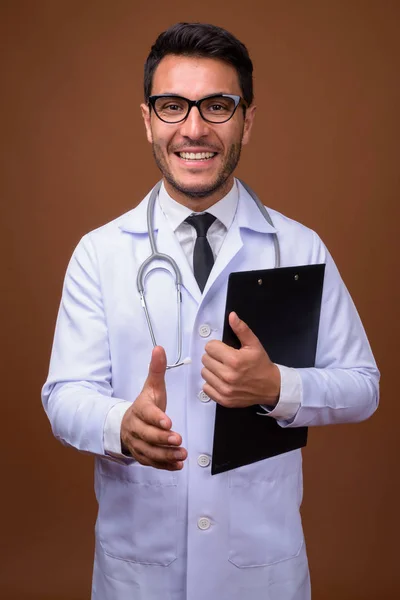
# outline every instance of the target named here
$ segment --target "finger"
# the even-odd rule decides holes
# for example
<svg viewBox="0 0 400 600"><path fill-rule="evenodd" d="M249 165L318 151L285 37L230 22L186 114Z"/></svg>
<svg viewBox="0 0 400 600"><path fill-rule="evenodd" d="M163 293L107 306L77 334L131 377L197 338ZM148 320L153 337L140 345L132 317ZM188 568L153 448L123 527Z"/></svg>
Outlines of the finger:
<svg viewBox="0 0 400 600"><path fill-rule="evenodd" d="M207 353L202 356L202 363L207 370L220 379L228 383L229 383L230 379L232 375L232 370L222 362L214 358Z"/></svg>
<svg viewBox="0 0 400 600"><path fill-rule="evenodd" d="M133 436L153 445L168 445L179 446L182 442L182 437L177 433L170 431L166 431L151 425L137 418L131 425L132 427Z"/></svg>
<svg viewBox="0 0 400 600"><path fill-rule="evenodd" d="M165 380L165 375L167 364L166 354L164 348L160 346L156 346L153 350L151 360L149 367L149 374L147 379L145 388L149 393L155 403L162 411L166 412L167 398ZM170 428L171 424L167 418L165 421L161 420L161 424L163 427Z"/></svg>
<svg viewBox="0 0 400 600"><path fill-rule="evenodd" d="M151 445L139 439L132 439L130 446L128 446L132 454L136 455L143 458L144 457L153 463L174 463L186 460L187 456L187 452L185 448L171 448L160 446Z"/></svg>
<svg viewBox="0 0 400 600"><path fill-rule="evenodd" d="M167 364L166 354L164 348L160 346L157 346L153 348L149 369L148 375L144 387L150 388L156 392L165 392L165 375Z"/></svg>
<svg viewBox="0 0 400 600"><path fill-rule="evenodd" d="M203 387L203 391L214 401L223 406L229 406L229 401L221 394L211 385L207 383L205 383Z"/></svg>
<svg viewBox="0 0 400 600"><path fill-rule="evenodd" d="M232 391L231 387L225 382L206 368L203 368L201 372L202 378L205 380L205 384L209 386L220 396L229 397ZM203 389L208 396L208 393L203 385ZM216 399L212 396L209 396L213 399Z"/></svg>
<svg viewBox="0 0 400 600"><path fill-rule="evenodd" d="M166 463L158 462L153 462L143 455L136 454L136 456L132 455L135 460L141 464L145 466L149 466L157 469L171 471L175 471L183 469L183 461L178 461L174 463L170 462L164 462Z"/></svg>
<svg viewBox="0 0 400 600"><path fill-rule="evenodd" d="M150 401L137 402L134 408L134 415L141 421L148 425L152 425L153 427L160 428L168 432L172 426L172 422L170 418L165 414L165 412L154 403Z"/></svg>
<svg viewBox="0 0 400 600"><path fill-rule="evenodd" d="M146 462L142 462L145 466L149 466L160 470L174 471L178 471L182 469L184 465L184 463L180 461L179 461L175 463L158 463L146 460ZM140 462L142 461L137 461Z"/></svg>
<svg viewBox="0 0 400 600"><path fill-rule="evenodd" d="M205 348L205 352L212 358L217 361L224 364L228 364L235 356L238 351L235 349L218 340L212 340L206 344Z"/></svg>
<svg viewBox="0 0 400 600"><path fill-rule="evenodd" d="M229 323L233 331L236 335L241 343L242 347L256 346L260 346L260 342L258 338L243 320L242 321L234 311L229 314Z"/></svg>
<svg viewBox="0 0 400 600"><path fill-rule="evenodd" d="M150 463L150 466L162 470L173 471L177 471L182 469L184 465L184 463L180 461L179 461L175 463Z"/></svg>

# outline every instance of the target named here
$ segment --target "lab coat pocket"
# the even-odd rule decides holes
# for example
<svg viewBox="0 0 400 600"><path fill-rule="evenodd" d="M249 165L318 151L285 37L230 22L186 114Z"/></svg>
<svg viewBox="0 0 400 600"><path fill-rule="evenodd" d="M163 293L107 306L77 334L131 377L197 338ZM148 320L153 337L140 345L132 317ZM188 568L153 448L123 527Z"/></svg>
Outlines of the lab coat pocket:
<svg viewBox="0 0 400 600"><path fill-rule="evenodd" d="M176 534L177 512L177 483L176 476L170 472L145 467L137 463L127 467L107 461L101 461L99 469L97 485L99 510L96 528L98 538L105 553L114 558L130 562L151 565L167 566L177 558L177 539Z"/></svg>
<svg viewBox="0 0 400 600"><path fill-rule="evenodd" d="M229 492L230 543L229 550L229 560L238 567L245 568L271 565L294 557L299 554L303 544L303 534L300 514L299 510L302 496L301 454L297 458L293 452L275 457L234 470L230 473Z"/></svg>

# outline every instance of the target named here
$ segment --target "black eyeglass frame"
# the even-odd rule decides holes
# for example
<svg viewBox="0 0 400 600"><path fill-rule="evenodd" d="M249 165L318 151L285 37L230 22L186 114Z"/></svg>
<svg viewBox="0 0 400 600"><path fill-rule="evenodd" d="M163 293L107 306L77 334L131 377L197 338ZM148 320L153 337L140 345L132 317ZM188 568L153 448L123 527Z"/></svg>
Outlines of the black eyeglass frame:
<svg viewBox="0 0 400 600"><path fill-rule="evenodd" d="M177 124L186 120L192 108L197 106L201 118L205 121L214 124L222 124L228 122L234 115L238 106L242 102L244 116L246 111L247 105L241 96L232 94L219 94L212 94L204 97L198 100L193 100L174 94L167 94L153 95L149 97L148 105L152 108L157 117L162 121L168 124ZM212 121L204 117L201 110L201 103L205 100L216 98L222 98L229 98L234 101L235 105L231 115L223 121ZM167 121L160 117L155 107L155 103L160 98L174 98L183 100L188 103L188 109L185 116L177 121Z"/></svg>

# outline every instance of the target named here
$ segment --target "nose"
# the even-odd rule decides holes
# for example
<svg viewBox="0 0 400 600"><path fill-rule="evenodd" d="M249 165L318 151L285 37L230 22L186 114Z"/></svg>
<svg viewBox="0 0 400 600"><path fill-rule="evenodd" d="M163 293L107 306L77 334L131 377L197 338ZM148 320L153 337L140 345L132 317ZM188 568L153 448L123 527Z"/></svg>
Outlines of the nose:
<svg viewBox="0 0 400 600"><path fill-rule="evenodd" d="M180 132L183 137L187 137L195 140L205 136L209 133L209 128L208 124L201 116L198 108L194 106L190 111L188 117L182 124L180 128Z"/></svg>

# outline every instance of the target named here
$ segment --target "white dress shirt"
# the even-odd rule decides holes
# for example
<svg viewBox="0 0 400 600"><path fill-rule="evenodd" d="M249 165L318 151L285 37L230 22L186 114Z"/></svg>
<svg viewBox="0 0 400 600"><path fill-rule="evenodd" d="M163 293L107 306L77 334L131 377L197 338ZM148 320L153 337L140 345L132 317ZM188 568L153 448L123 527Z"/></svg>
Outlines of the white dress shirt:
<svg viewBox="0 0 400 600"><path fill-rule="evenodd" d="M158 200L160 207L176 236L193 270L193 259L194 247L197 236L195 229L184 220L195 212L171 198L162 183L159 193ZM302 397L302 388L301 379L296 369L278 365L281 381L280 397L278 403L273 409L266 406L259 407L265 411L265 416L269 416L285 422L289 422L294 419L301 405ZM236 179L233 187L225 197L206 210L217 218L211 225L207 233L207 237L215 259L222 246L227 232L234 218L238 203L238 189ZM132 402L119 402L108 413L104 429L104 446L107 453L118 457L122 456L120 433L122 419L127 409L131 406Z"/></svg>

